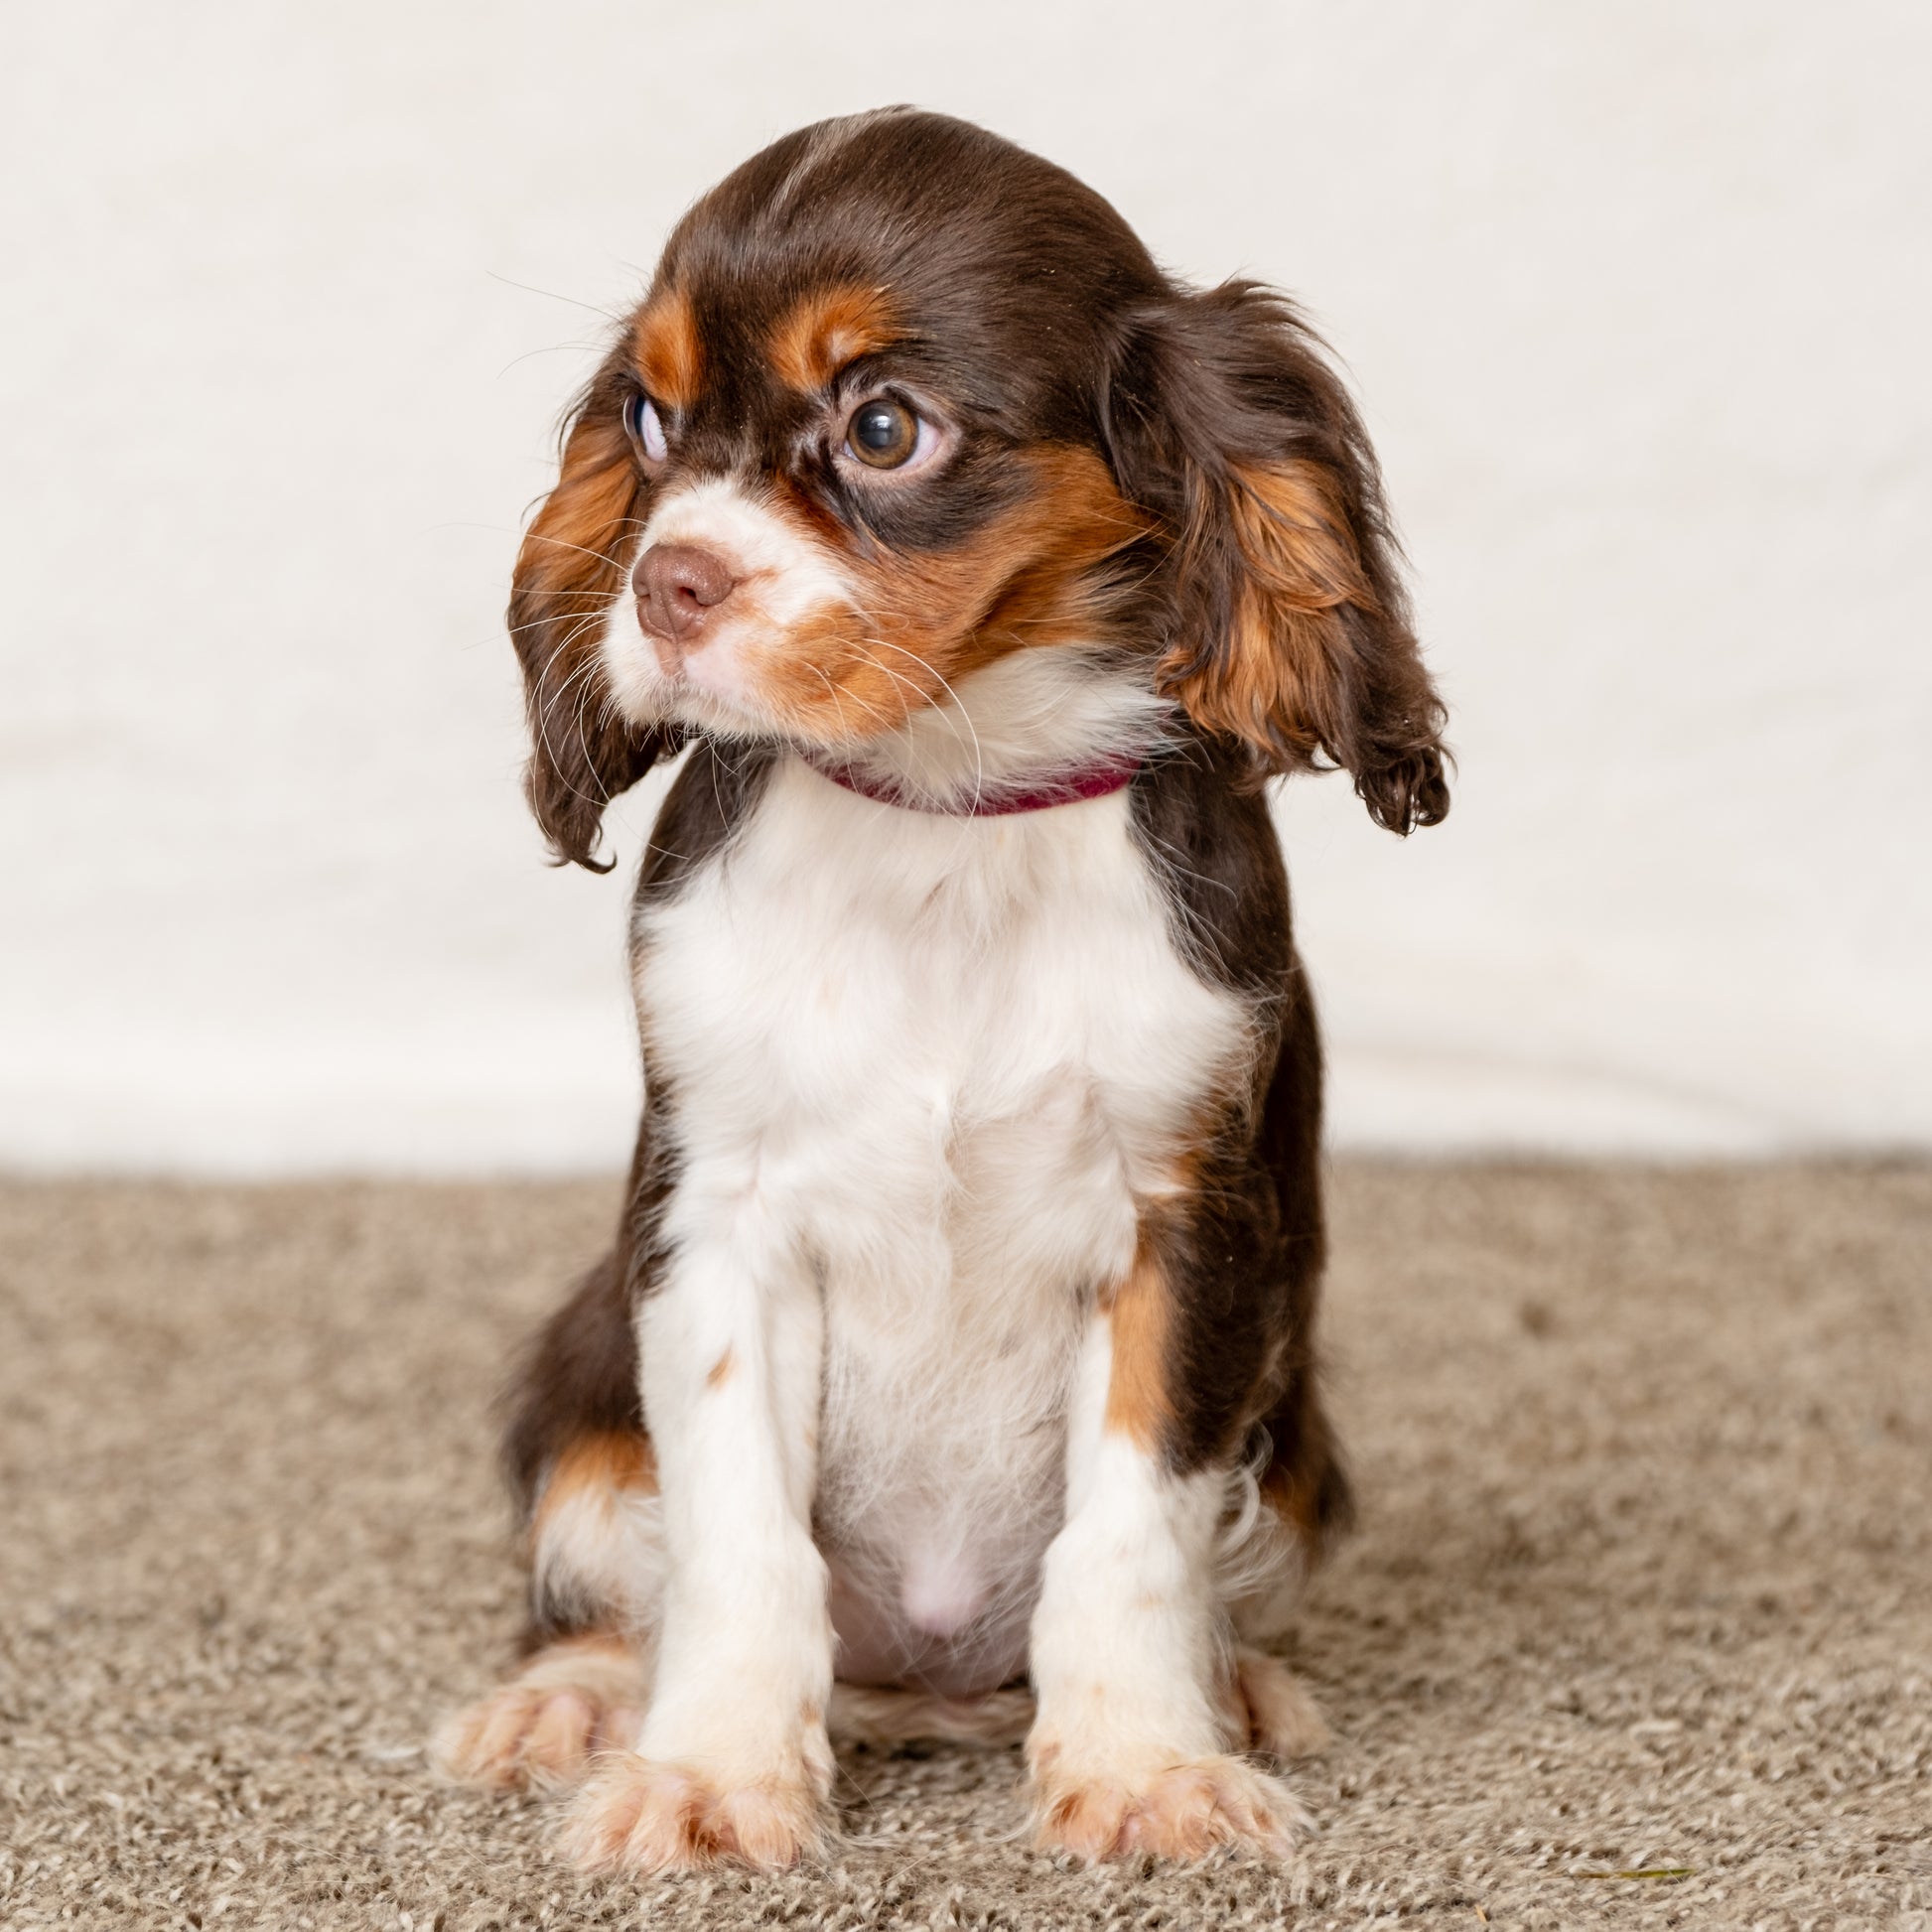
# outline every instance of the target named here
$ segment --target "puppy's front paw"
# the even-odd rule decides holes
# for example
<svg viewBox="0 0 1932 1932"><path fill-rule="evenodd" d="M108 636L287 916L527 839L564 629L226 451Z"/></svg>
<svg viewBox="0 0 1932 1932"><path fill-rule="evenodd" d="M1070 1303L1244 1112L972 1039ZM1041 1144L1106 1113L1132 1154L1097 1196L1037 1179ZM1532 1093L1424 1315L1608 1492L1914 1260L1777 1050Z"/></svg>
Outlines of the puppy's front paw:
<svg viewBox="0 0 1932 1932"><path fill-rule="evenodd" d="M621 1638L588 1637L566 1640L539 1652L519 1673L490 1696L447 1720L431 1744L431 1759L448 1778L487 1787L553 1789L578 1782L597 1753L633 1745L641 1725L646 1695L641 1666Z"/></svg>
<svg viewBox="0 0 1932 1932"><path fill-rule="evenodd" d="M574 1803L559 1841L563 1854L586 1870L644 1874L695 1870L733 1860L766 1872L786 1869L817 1849L822 1835L818 1796L807 1778L766 1778L733 1787L693 1767L626 1754L599 1769Z"/></svg>
<svg viewBox="0 0 1932 1932"><path fill-rule="evenodd" d="M1147 1854L1173 1860L1196 1860L1223 1846L1277 1860L1289 1856L1310 1825L1309 1815L1285 1784L1240 1757L1214 1756L1173 1764L1139 1775L1073 1777L1049 1771L1038 1779L1036 1802L1038 1837L1043 1849L1065 1851L1089 1863Z"/></svg>

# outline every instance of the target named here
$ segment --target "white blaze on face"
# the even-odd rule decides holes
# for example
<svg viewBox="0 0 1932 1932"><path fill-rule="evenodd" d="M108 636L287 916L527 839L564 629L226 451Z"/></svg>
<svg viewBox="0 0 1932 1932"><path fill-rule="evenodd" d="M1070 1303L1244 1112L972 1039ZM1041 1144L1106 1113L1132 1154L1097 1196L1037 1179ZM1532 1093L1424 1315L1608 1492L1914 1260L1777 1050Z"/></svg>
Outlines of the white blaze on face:
<svg viewBox="0 0 1932 1932"><path fill-rule="evenodd" d="M660 497L625 561L630 568L654 544L690 545L717 555L737 581L727 602L715 608L681 656L680 669L667 673L638 621L636 601L626 594L615 604L599 645L604 667L617 707L640 724L675 716L700 724L767 729L784 722L780 695L768 687L766 671L785 661L787 635L811 618L857 607L853 584L836 560L814 536L737 480L712 477Z"/></svg>

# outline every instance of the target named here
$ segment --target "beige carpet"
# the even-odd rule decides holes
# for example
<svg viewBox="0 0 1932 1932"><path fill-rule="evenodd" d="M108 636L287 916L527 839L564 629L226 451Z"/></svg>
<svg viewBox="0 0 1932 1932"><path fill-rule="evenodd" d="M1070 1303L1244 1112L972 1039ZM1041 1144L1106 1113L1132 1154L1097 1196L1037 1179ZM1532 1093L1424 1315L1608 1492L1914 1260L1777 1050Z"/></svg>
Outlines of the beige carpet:
<svg viewBox="0 0 1932 1932"><path fill-rule="evenodd" d="M729 1876L648 1886L585 1881L547 1862L544 1807L437 1787L420 1748L437 1714L483 1688L517 1618L485 1411L507 1347L601 1236L615 1187L0 1185L0 1925L501 1928L529 1926L1160 1927L1283 1925L1932 1927L1932 1172L1914 1167L1699 1173L1343 1167L1330 1310L1340 1413L1361 1482L1364 1526L1314 1590L1295 1649L1340 1739L1299 1782L1323 1829L1299 1871L1065 1868L1024 1848L1012 1753L849 1754L838 1793L849 1846L830 1867L775 1882Z"/></svg>

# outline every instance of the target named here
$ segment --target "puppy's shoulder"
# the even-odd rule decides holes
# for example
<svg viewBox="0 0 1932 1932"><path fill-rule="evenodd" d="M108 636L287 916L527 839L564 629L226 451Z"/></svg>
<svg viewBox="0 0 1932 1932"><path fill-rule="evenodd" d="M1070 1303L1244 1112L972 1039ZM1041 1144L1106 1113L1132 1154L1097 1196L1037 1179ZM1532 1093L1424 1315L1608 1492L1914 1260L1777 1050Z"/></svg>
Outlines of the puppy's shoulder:
<svg viewBox="0 0 1932 1932"><path fill-rule="evenodd" d="M1194 736L1150 762L1131 787L1131 829L1168 903L1176 945L1198 973L1213 984L1256 1000L1277 997L1294 969L1289 891L1281 844L1265 797L1240 752L1206 736Z"/></svg>

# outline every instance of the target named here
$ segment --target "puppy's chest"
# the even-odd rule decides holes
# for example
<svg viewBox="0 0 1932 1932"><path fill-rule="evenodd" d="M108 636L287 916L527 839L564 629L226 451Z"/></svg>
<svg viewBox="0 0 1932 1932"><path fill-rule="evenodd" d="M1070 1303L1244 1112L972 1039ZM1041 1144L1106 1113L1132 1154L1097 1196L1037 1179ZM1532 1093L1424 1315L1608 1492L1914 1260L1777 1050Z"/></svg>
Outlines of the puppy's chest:
<svg viewBox="0 0 1932 1932"><path fill-rule="evenodd" d="M1121 1271L1132 1254L1135 1194L1164 1188L1203 1100L1239 1066L1246 1031L1239 1003L1206 983L1178 956L1166 903L1131 831L1126 795L1007 819L963 820L897 810L849 795L794 763L774 771L757 811L719 860L640 923L638 996L653 1074L667 1082L681 1161L727 1188L736 1173L815 1256L831 1294L922 1303L991 1282L1049 1280L1075 1289Z"/></svg>

